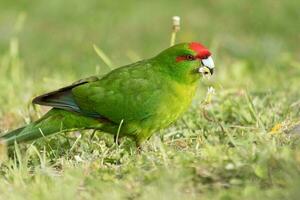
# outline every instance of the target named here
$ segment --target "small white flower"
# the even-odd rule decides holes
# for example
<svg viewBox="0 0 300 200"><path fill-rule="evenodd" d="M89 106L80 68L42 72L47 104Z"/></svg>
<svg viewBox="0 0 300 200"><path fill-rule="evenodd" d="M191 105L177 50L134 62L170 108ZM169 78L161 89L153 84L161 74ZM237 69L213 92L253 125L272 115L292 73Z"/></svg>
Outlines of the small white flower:
<svg viewBox="0 0 300 200"><path fill-rule="evenodd" d="M180 26L180 17L178 16L173 16L172 21L173 19L173 26Z"/></svg>
<svg viewBox="0 0 300 200"><path fill-rule="evenodd" d="M213 87L209 87L207 92L205 101L207 104L211 104L212 99L214 94L215 94L215 89Z"/></svg>
<svg viewBox="0 0 300 200"><path fill-rule="evenodd" d="M209 87L207 93L210 94L215 94L215 89L213 87Z"/></svg>

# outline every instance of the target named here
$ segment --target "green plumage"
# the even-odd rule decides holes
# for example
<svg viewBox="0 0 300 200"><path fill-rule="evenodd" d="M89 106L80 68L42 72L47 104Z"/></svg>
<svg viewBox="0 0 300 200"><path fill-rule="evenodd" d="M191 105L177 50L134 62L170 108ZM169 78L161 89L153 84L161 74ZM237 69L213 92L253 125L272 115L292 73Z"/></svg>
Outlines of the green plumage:
<svg viewBox="0 0 300 200"><path fill-rule="evenodd" d="M76 129L95 129L116 135L120 126L119 137L127 136L132 138L136 141L138 145L148 138L156 131L167 126L173 122L188 108L195 93L198 80L200 76L198 70L200 64L199 60L176 62L176 57L184 55L196 55L197 52L190 49L187 43L183 43L172 47L152 58L119 68L102 77L93 77L81 80L67 87L38 97L34 99L33 103L54 107L50 111L39 120L19 129L13 131L1 137L10 145L15 141L20 142L32 140L55 133L68 131Z"/></svg>

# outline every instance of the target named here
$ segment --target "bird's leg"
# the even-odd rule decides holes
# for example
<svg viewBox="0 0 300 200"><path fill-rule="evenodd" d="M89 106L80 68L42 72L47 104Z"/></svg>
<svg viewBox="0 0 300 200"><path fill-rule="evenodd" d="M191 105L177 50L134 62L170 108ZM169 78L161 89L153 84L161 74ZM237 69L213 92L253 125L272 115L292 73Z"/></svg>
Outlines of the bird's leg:
<svg viewBox="0 0 300 200"><path fill-rule="evenodd" d="M137 147L136 151L137 149L137 154L141 154L142 152L142 147L141 146L137 146Z"/></svg>
<svg viewBox="0 0 300 200"><path fill-rule="evenodd" d="M149 136L145 137L146 133L145 135L141 134L139 134L138 137L135 138L135 141L138 154L139 154L141 153L143 148L142 149L142 144L150 137L147 137Z"/></svg>
<svg viewBox="0 0 300 200"><path fill-rule="evenodd" d="M136 140L135 139L136 149L137 154L141 154L142 150L142 146L140 141Z"/></svg>

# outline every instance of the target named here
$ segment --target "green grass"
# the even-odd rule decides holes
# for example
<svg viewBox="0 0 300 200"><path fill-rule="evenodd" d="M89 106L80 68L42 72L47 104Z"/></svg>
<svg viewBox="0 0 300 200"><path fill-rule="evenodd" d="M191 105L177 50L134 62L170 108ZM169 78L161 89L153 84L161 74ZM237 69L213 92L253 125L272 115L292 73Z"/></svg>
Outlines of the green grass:
<svg viewBox="0 0 300 200"><path fill-rule="evenodd" d="M88 75L106 73L109 69L97 55L93 48L93 43L98 46L111 58L114 68L143 58L151 57L168 46L170 39L170 20L172 15L180 15L182 19L182 29L178 34L177 41L201 41L212 49L216 65L216 75L210 80L200 80L199 85L199 92L189 111L171 127L158 133L144 144L142 152L138 153L130 140L123 140L119 147L115 145L110 135L98 133L91 139L91 132L61 134L40 140L31 144L22 144L9 150L10 157L0 166L0 199L184 199L298 199L300 183L300 145L298 136L287 133L300 119L300 85L299 10L300 2L296 0L282 1L248 1L232 0L216 2L212 1L130 1L117 2L105 0L101 1L41 1L33 0L29 3L0 0L0 131L5 132L36 119L45 112L44 108L31 106L30 100L36 95L64 86ZM213 86L215 90L211 102L205 103L208 86Z"/></svg>

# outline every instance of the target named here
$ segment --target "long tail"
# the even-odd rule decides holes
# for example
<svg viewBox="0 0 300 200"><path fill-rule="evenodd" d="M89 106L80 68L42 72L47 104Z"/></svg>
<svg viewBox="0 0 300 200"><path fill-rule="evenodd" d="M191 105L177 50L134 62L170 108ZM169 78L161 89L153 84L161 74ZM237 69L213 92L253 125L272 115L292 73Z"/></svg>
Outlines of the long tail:
<svg viewBox="0 0 300 200"><path fill-rule="evenodd" d="M4 141L7 145L11 145L15 142L24 142L33 140L56 133L79 129L91 129L98 128L102 125L98 120L91 118L85 117L73 112L63 110L54 108L47 113L42 118L35 122L33 122L26 126L12 131L0 137L0 140Z"/></svg>

